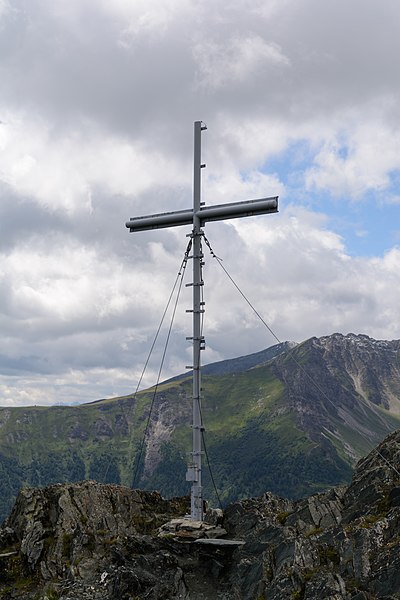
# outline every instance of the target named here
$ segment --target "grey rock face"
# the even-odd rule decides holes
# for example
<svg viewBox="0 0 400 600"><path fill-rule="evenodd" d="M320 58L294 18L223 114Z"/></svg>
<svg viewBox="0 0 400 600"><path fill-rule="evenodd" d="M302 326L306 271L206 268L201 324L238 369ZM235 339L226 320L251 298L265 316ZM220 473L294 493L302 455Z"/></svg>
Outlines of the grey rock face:
<svg viewBox="0 0 400 600"><path fill-rule="evenodd" d="M26 489L21 492L11 515L0 532L0 598L82 600L135 600L140 599L167 600L288 600L391 600L400 599L400 431L390 436L365 459L359 462L351 486L338 488L295 502L276 497L269 493L230 505L223 514L210 512L213 528L224 539L221 544L217 538L201 544L195 541L195 524L186 531L181 518L187 510L187 499L163 500L157 492L145 492L91 482L72 485L59 485L40 490ZM225 539L242 541L244 545L224 543Z"/></svg>
<svg viewBox="0 0 400 600"><path fill-rule="evenodd" d="M267 548L263 551L248 542L241 552L243 561L246 554L247 568L262 572L261 587L261 597L276 600L287 598L317 600L322 598L339 599L351 599L400 598L400 522L399 499L400 432L395 432L357 466L352 484L347 488L339 488L292 504L290 514L283 518L290 506L282 500L279 523L270 516L268 520L259 518L246 539L253 538L255 532L258 541L267 540ZM271 505L271 499L266 498L264 511L261 498L253 506L248 500L228 508L224 525L229 533L242 527L241 511L247 501L246 522L251 523L253 517L265 513ZM237 577L232 576L232 585L241 586ZM254 595L241 595L245 598L258 597Z"/></svg>

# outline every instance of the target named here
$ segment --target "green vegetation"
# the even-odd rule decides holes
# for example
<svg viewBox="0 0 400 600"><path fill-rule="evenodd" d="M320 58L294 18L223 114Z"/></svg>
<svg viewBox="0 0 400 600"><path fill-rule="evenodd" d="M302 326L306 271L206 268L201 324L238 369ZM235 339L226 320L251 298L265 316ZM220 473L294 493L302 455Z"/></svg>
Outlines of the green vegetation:
<svg viewBox="0 0 400 600"><path fill-rule="evenodd" d="M283 525L285 524L288 517L291 513L292 512L287 511L277 512L277 519L280 524Z"/></svg>
<svg viewBox="0 0 400 600"><path fill-rule="evenodd" d="M13 592L17 590L20 592L30 592L37 584L37 578L34 574L26 572L23 563L19 554L2 560L0 566L0 598L9 598L13 597Z"/></svg>
<svg viewBox="0 0 400 600"><path fill-rule="evenodd" d="M235 373L204 375L202 379L202 410L207 454L204 458L203 481L206 496L215 506L217 498L207 465L209 458L220 498L224 504L245 497L256 496L268 491L291 498L299 498L351 480L353 458L349 458L348 447L352 448L356 456L365 455L377 441L399 426L400 420L381 406L372 405L355 394L351 377L336 366L334 379L309 340L297 346L295 361L292 352L283 354L273 362ZM9 513L18 490L23 486L39 486L88 479L131 486L136 472L135 487L157 489L166 497L189 494L190 486L184 479L191 448L191 377L182 377L159 385L146 444L147 454L139 455L153 397L152 390L129 396L69 407L0 408L0 519ZM336 401L335 392L342 393L342 410L339 417L333 401L329 403L298 369L300 363ZM365 429L373 431L377 440L365 435ZM301 400L304 414L293 407ZM159 430L163 433L157 440L150 437ZM145 460L150 457L153 462L152 469ZM281 515L280 521L283 525L288 515ZM346 422L346 409L351 417ZM388 508L382 505L382 513Z"/></svg>
<svg viewBox="0 0 400 600"><path fill-rule="evenodd" d="M308 538L316 536L322 533L323 532L323 528L319 527L314 527L305 534L305 537Z"/></svg>
<svg viewBox="0 0 400 600"><path fill-rule="evenodd" d="M63 536L62 540L63 554L66 558L69 558L71 554L73 542L73 538L74 538L73 534L69 533L65 533Z"/></svg>
<svg viewBox="0 0 400 600"><path fill-rule="evenodd" d="M267 490L289 497L298 497L337 483L350 475L350 467L339 458L333 448L334 458L311 441L306 433L297 428L292 415L286 411L283 401L284 386L267 367L259 367L245 373L203 377L203 416L206 427L205 440L220 498L227 503L243 497L260 495ZM5 474L1 479L2 517L8 513L18 490L22 485L42 486L60 482L73 482L88 478L103 482L131 485L152 395L146 392L138 394L134 404L131 397L101 401L77 407L65 407L14 409L8 411L8 419L0 413L3 426L0 430L0 471ZM159 394L181 418L176 424L173 437L159 446L160 461L151 475L143 477L143 456L135 486L159 490L166 497L188 494L190 487L184 479L191 445L190 417L191 409L191 381L160 385ZM205 495L215 504L217 500L205 459L204 478Z"/></svg>
<svg viewBox="0 0 400 600"><path fill-rule="evenodd" d="M0 455L0 520L10 512L15 498L24 481L24 472L23 468L16 460L11 457Z"/></svg>

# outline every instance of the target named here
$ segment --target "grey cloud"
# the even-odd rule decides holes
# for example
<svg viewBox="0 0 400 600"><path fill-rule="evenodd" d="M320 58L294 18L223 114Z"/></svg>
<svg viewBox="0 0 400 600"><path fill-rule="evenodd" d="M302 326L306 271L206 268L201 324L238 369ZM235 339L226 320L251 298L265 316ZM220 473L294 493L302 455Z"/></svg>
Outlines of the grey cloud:
<svg viewBox="0 0 400 600"><path fill-rule="evenodd" d="M56 232L61 232L68 230L69 218L59 213L49 211L33 202L31 198L16 194L9 186L0 183L0 251L10 249L21 244L27 243L30 239L38 237L42 238L50 237Z"/></svg>
<svg viewBox="0 0 400 600"><path fill-rule="evenodd" d="M171 37L164 41L155 39L148 43L145 39L129 48L123 48L118 42L120 33L109 15L102 14L100 7L93 7L82 31L78 32L67 28L61 19L52 14L51 8L34 1L11 15L3 37L4 51L1 66L2 80L6 82L4 99L25 110L31 108L36 112L52 119L58 129L79 128L81 119L97 120L105 128L109 127L123 135L148 137L149 132L160 129L165 136L173 125L177 126L176 116L183 108L187 92L184 88L192 67L189 54L183 51L179 38Z"/></svg>
<svg viewBox="0 0 400 600"><path fill-rule="evenodd" d="M8 376L12 375L21 376L31 373L48 374L53 373L53 370L49 364L47 359L42 356L19 356L15 358L2 354L0 356L0 370L2 375Z"/></svg>
<svg viewBox="0 0 400 600"><path fill-rule="evenodd" d="M255 114L304 120L365 104L392 94L396 84L393 79L400 42L396 30L399 8L395 1L386 2L384 11L376 2L320 2L305 0L287 5L269 19L262 19L239 3L237 12L226 12L225 4L217 4L208 19L201 24L176 20L163 35L136 35L125 48L118 44L123 27L97 6L92 6L84 29L72 30L43 3L32 2L10 16L3 36L4 50L1 69L7 101L50 117L62 128L79 128L83 117L123 134L148 140L154 139L177 153L186 135L187 124L198 118L206 119L222 112L236 117L243 114L243 107ZM197 89L199 66L195 61L194 48L200 54L210 41L224 46L233 37L259 36L267 44L278 44L291 66L282 68L262 63L256 77L231 83L219 89Z"/></svg>

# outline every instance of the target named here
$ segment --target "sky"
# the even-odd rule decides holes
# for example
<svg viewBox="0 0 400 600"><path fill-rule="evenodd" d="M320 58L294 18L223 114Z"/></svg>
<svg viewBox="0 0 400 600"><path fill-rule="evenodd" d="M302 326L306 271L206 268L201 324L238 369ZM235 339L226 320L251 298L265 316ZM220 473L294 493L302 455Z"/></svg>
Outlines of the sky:
<svg viewBox="0 0 400 600"><path fill-rule="evenodd" d="M228 272L274 333L272 337L205 248L205 363L256 352L281 340L298 341L333 333L363 333L378 339L399 339L400 227L400 80L397 75L400 50L400 3L396 0L45 0L0 0L0 406L71 404L128 394L135 391L186 248L190 226L129 234L124 223L131 217L192 207L193 122L201 120L209 127L202 135L202 200L208 205L279 195L279 213L206 225L205 234ZM191 360L190 289L183 285L160 379L183 373ZM169 312L141 385L153 385L158 375L170 319ZM184 283L191 280L189 263Z"/></svg>

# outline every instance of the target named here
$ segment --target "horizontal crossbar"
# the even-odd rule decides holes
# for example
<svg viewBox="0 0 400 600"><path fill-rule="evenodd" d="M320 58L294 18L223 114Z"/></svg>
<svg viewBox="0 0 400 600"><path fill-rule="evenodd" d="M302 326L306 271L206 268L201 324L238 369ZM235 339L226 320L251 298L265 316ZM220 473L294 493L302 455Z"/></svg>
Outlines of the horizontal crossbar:
<svg viewBox="0 0 400 600"><path fill-rule="evenodd" d="M195 215L199 217L202 226L208 221L216 221L242 217L273 213L278 212L278 196L273 197L226 204L203 207L195 213L192 209L150 215L139 217L135 217L126 222L126 227L132 232L186 225L192 224Z"/></svg>

